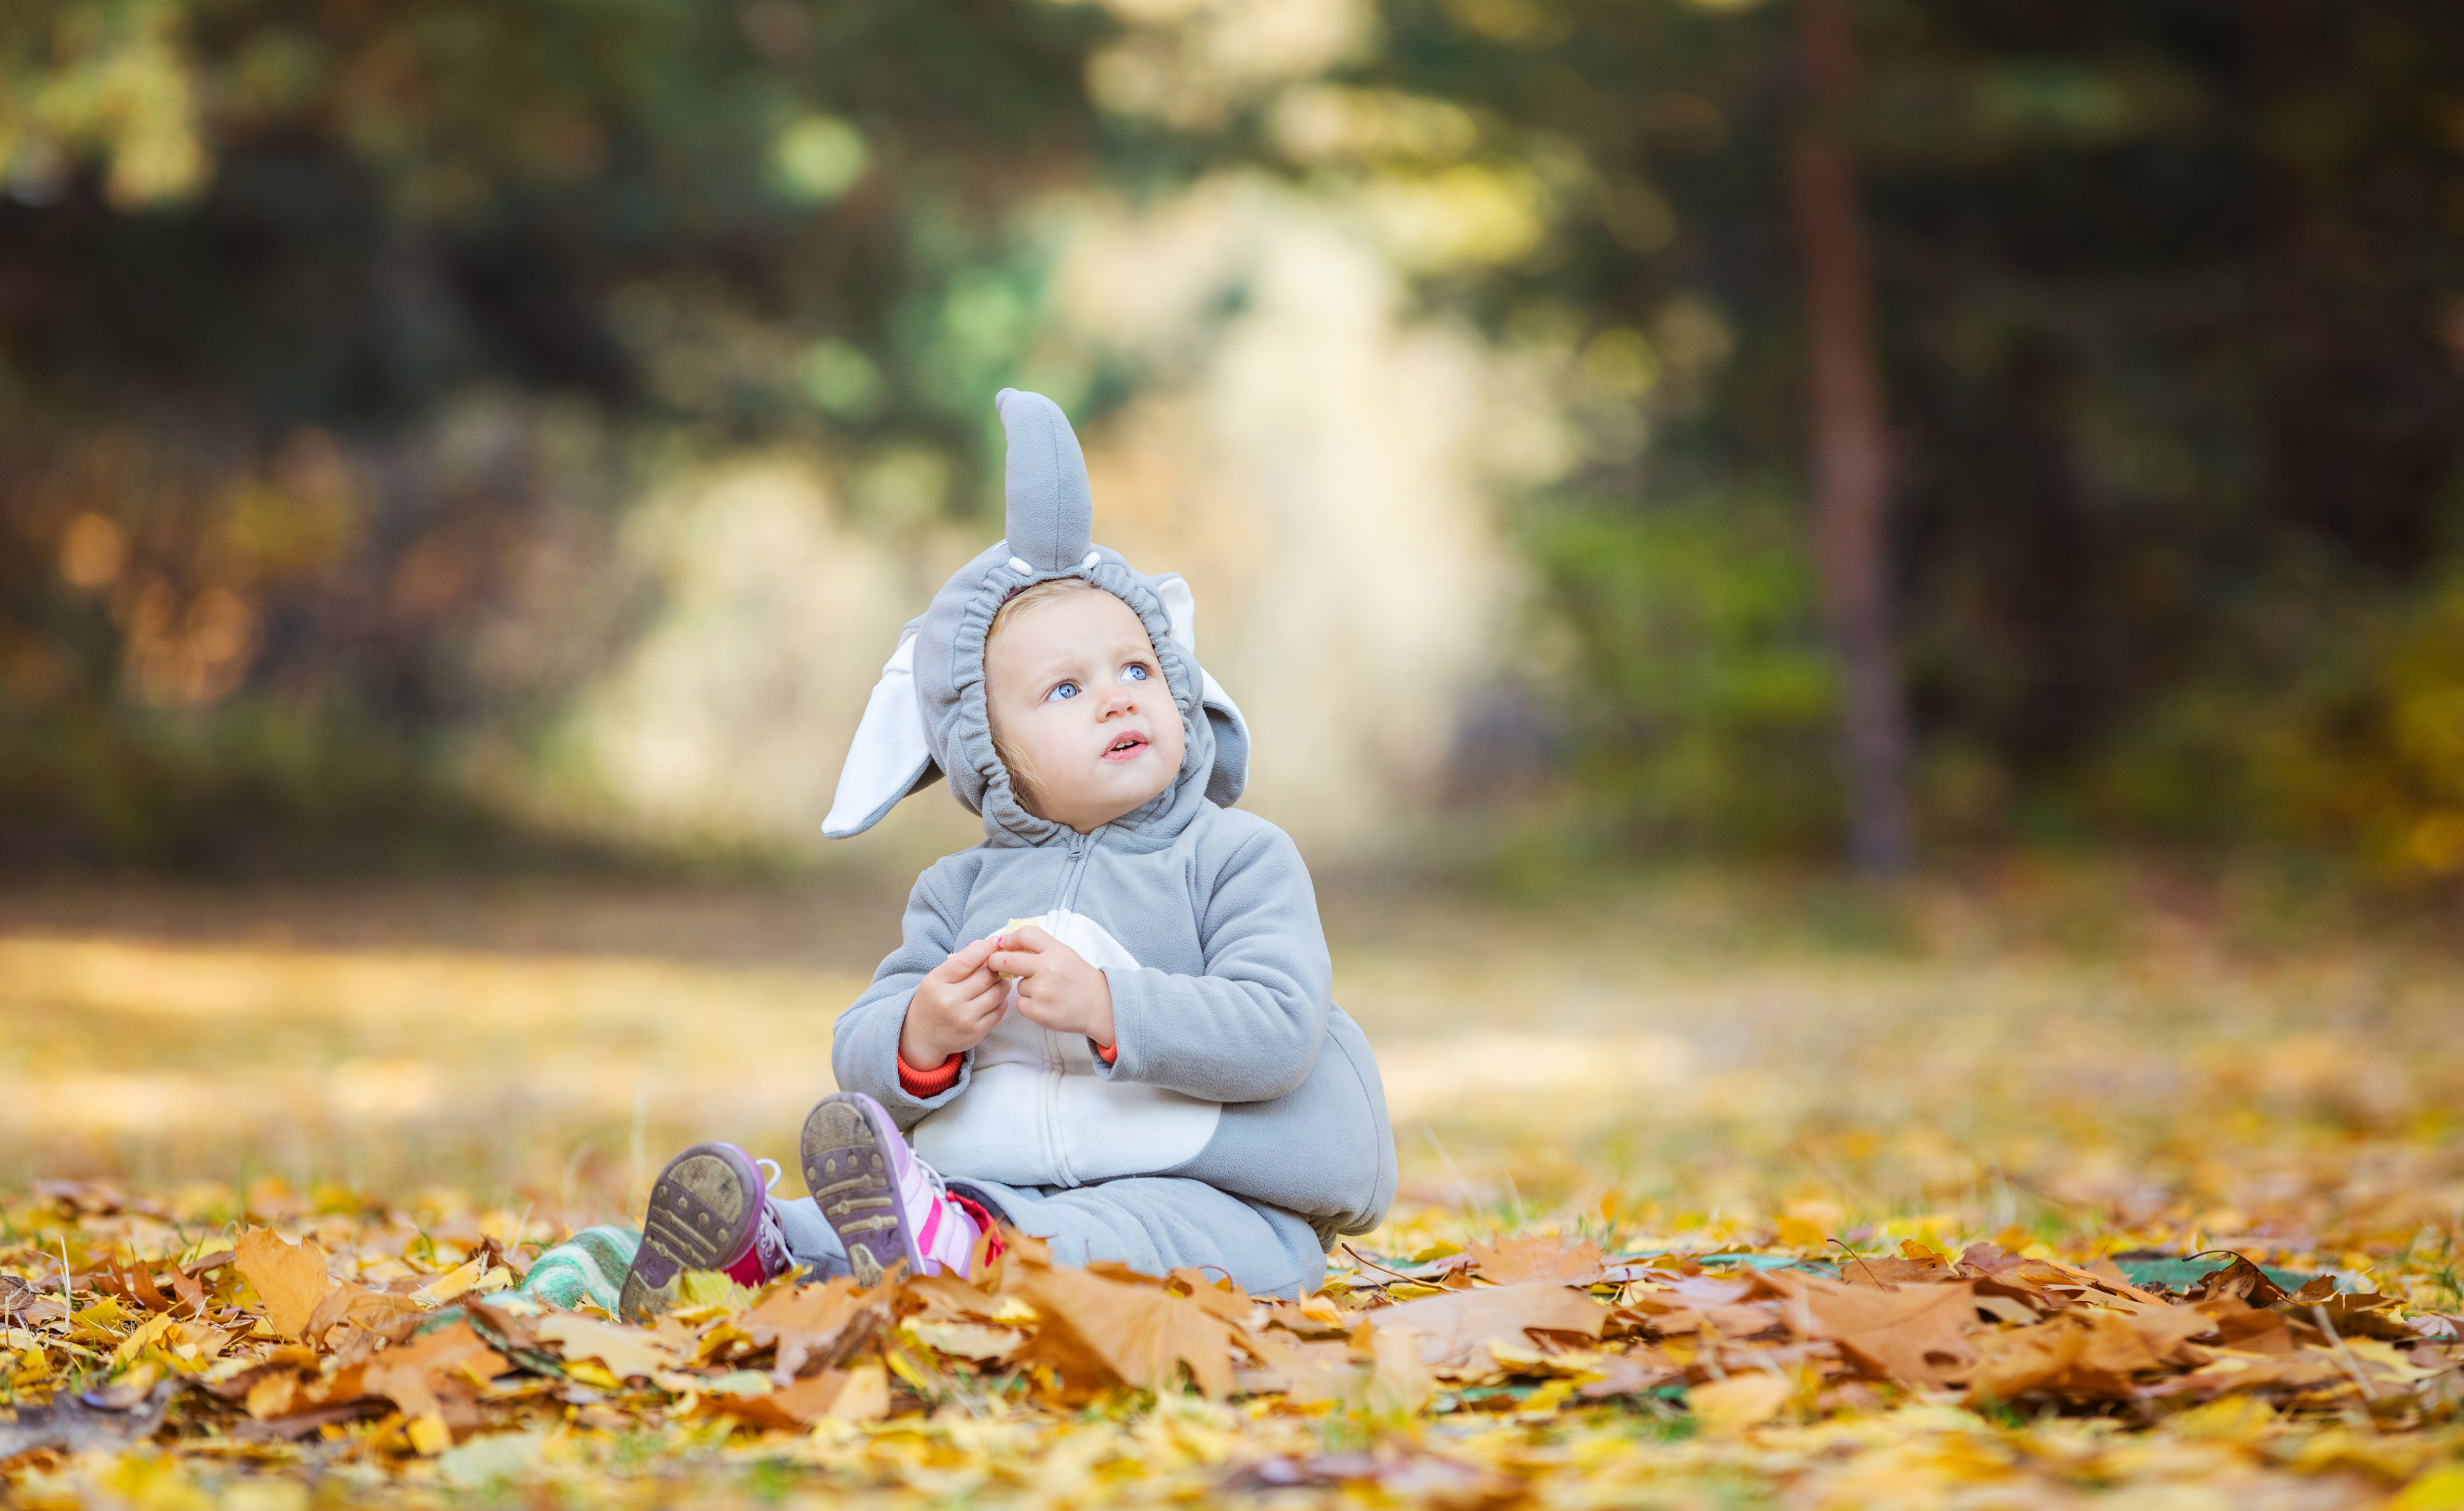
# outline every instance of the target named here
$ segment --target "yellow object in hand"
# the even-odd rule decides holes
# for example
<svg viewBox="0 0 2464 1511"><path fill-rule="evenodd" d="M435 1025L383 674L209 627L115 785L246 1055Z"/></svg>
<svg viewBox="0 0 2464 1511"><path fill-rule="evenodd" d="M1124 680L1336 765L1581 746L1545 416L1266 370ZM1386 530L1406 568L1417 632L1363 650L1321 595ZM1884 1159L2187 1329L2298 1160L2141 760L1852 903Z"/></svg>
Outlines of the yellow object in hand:
<svg viewBox="0 0 2464 1511"><path fill-rule="evenodd" d="M1003 927L1001 933L1004 945L1009 944L1009 936L1017 930L1026 926L1043 926L1039 918L1029 918L1011 919ZM1004 972L996 972L1002 980L1016 980L1016 973Z"/></svg>

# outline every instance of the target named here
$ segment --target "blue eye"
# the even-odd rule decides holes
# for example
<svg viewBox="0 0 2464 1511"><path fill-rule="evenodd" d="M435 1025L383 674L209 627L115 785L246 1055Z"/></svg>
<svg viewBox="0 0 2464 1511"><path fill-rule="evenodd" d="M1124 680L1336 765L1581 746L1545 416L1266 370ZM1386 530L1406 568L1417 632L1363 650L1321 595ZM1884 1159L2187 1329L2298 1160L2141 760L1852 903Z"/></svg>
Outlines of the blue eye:
<svg viewBox="0 0 2464 1511"><path fill-rule="evenodd" d="M1047 695L1046 700L1051 701L1067 700L1077 696L1081 689L1075 681L1065 681L1056 685Z"/></svg>
<svg viewBox="0 0 2464 1511"><path fill-rule="evenodd" d="M1141 682L1149 679L1149 670L1144 666L1134 662L1123 668L1122 678L1127 681Z"/></svg>

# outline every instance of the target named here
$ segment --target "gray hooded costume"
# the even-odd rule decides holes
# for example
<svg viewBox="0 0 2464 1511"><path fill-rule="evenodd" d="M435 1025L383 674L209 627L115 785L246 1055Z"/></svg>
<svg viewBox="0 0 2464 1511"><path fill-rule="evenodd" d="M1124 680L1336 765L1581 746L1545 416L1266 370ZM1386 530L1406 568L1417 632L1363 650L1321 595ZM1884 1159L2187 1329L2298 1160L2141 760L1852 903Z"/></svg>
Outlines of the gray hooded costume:
<svg viewBox="0 0 2464 1511"><path fill-rule="evenodd" d="M1195 660L1191 592L1176 574L1150 578L1089 541L1092 500L1080 449L1062 411L1043 395L1004 389L995 402L1007 432L1007 537L959 569L904 632L860 730L825 833L861 833L899 800L946 774L958 800L984 819L984 843L935 862L915 882L901 943L834 1030L837 1084L878 1098L931 1165L1073 1261L1111 1257L1155 1273L1181 1265L1217 1266L1254 1293L1314 1290L1335 1234L1367 1231L1381 1219L1396 1188L1396 1160L1380 1080L1364 1035L1331 998L1331 969L1308 871L1292 842L1271 823L1230 808L1244 788L1249 736L1238 709ZM994 750L984 695L983 646L994 612L1018 589L1056 577L1081 577L1119 597L1142 619L1182 719L1186 751L1176 782L1144 806L1084 835L1026 811ZM1106 1064L1088 1039L1041 1030L1012 1008L986 1039L964 1055L955 1086L921 1100L902 1089L896 1053L907 1007L920 979L959 946L1030 917L1106 973L1114 1005L1116 1060ZM806 1260L835 1269L836 1243L807 1202L786 1203L790 1242Z"/></svg>

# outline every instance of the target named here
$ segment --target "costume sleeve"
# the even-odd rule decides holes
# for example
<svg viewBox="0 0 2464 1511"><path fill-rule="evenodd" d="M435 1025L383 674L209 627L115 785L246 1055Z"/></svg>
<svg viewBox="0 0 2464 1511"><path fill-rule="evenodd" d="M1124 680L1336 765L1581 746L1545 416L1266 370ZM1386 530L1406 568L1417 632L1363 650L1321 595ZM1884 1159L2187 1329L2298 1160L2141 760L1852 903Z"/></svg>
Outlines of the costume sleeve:
<svg viewBox="0 0 2464 1511"><path fill-rule="evenodd" d="M1181 975L1150 968L1110 968L1106 972L1112 995L1116 1058L1108 1066L1098 1059L1096 1073L1228 1103L1263 1100L1286 1095L1308 1078L1325 1037L1331 999L1331 966L1307 868L1289 838L1259 820L1214 873L1198 878L1203 975Z"/></svg>
<svg viewBox="0 0 2464 1511"><path fill-rule="evenodd" d="M902 1131L960 1094L969 1082L974 1051L961 1055L955 1076L931 1095L913 1094L902 1081L898 1047L908 1007L922 977L944 962L956 948L974 873L972 856L965 852L928 868L917 879L904 915L901 944L881 962L869 988L833 1026L832 1070L840 1089L866 1092L883 1103Z"/></svg>

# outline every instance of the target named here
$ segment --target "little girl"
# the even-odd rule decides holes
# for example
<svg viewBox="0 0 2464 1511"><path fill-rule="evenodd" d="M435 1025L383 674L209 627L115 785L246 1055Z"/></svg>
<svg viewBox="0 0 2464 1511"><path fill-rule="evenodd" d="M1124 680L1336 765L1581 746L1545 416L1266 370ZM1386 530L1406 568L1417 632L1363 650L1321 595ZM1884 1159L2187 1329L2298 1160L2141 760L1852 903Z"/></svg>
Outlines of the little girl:
<svg viewBox="0 0 2464 1511"><path fill-rule="evenodd" d="M1091 498L1078 443L1060 409L1042 395L1004 389L995 401L1007 433L1007 537L956 573L903 635L869 702L824 832L835 838L861 833L940 775L984 824L985 841L930 866L910 895L902 943L834 1028L835 1092L805 1119L799 1155L810 1200L778 1201L745 1150L701 1144L671 1161L654 1187L621 1307L637 1320L665 1309L683 1269L719 1269L751 1285L797 1267L870 1281L893 1265L965 1273L979 1243L1004 1223L1044 1239L1064 1262L1113 1259L1153 1274L1189 1265L1223 1273L1252 1294L1303 1295L1320 1285L1333 1236L1375 1227L1393 1196L1397 1167L1379 1078L1363 1035L1331 998L1331 965L1307 868L1284 833L1231 807L1245 786L1249 733L1237 707L1195 659L1193 595L1176 573L1149 578L1090 540Z"/></svg>

